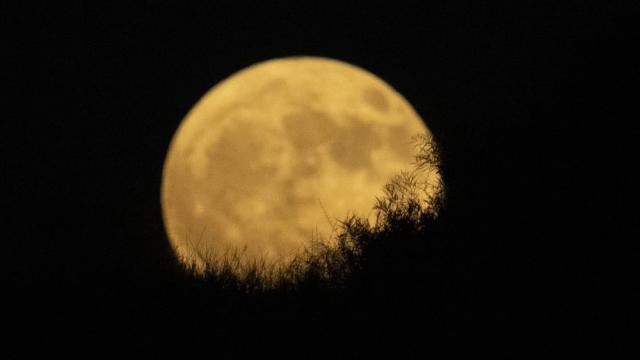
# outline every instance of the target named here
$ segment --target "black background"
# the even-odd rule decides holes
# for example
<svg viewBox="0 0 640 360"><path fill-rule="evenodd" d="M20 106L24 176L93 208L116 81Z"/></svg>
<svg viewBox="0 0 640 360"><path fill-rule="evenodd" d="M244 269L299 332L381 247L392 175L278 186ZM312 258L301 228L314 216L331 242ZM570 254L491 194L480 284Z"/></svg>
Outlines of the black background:
<svg viewBox="0 0 640 360"><path fill-rule="evenodd" d="M206 3L181 6L149 1L121 6L52 3L2 9L6 117L2 122L3 176L9 179L4 247L9 278L6 292L18 337L66 345L59 331L64 324L108 340L107 325L128 328L134 323L142 329L162 314L175 313L168 290L181 280L164 233L159 204L160 179L165 152L181 118L209 88L232 73L259 61L281 56L308 55L332 57L361 66L390 83L415 106L444 150L443 170L449 195L448 204L464 220L453 239L466 281L458 288L472 317L453 315L464 336L451 341L465 343L473 339L495 352L507 352L505 343L517 342L521 351L546 349L552 343L619 351L633 335L628 290L636 290L633 279L637 253L616 244L637 234L636 213L623 205L629 198L630 173L633 138L625 125L635 119L625 107L637 98L636 65L630 56L639 39L631 26L638 10L578 1L499 5L482 2L417 5L304 2ZM152 301L155 311L137 317ZM122 337L142 338L134 329Z"/></svg>

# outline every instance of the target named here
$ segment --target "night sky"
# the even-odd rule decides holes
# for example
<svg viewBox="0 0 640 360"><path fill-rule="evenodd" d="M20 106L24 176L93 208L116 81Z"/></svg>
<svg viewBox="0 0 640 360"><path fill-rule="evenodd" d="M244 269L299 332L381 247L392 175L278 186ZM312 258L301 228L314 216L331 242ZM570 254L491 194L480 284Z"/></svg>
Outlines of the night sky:
<svg viewBox="0 0 640 360"><path fill-rule="evenodd" d="M18 336L59 344L58 324L119 316L121 326L139 308L128 304L171 296L164 290L181 279L162 225L159 195L163 160L173 133L188 110L213 85L242 68L270 58L297 55L326 56L358 65L384 79L408 99L425 121L444 151L443 173L449 196L447 204L465 223L452 229L455 254L467 282L458 291L469 300L473 324L458 316L456 323L494 334L520 333L528 341L583 344L587 340L599 349L622 349L624 340L633 338L627 308L634 300L619 291L637 288L622 277L637 272L637 253L612 246L617 238L630 238L623 224L638 223L624 208L626 186L634 182L616 164L634 164L620 155L629 154L631 135L622 125L632 117L623 105L638 94L621 91L638 71L629 51L640 42L631 25L638 8L628 10L575 1L524 6L489 6L484 2L433 5L425 9L391 3L378 7L346 2L335 6L322 2L249 2L226 7L212 1L205 5L171 6L149 1L123 7L49 4L0 9L2 24L5 96L8 109L2 122L2 177L9 180L4 248L8 278L5 294ZM479 341L488 344L491 336L484 333ZM618 301L616 306L605 305L605 298ZM155 306L171 313L167 304Z"/></svg>

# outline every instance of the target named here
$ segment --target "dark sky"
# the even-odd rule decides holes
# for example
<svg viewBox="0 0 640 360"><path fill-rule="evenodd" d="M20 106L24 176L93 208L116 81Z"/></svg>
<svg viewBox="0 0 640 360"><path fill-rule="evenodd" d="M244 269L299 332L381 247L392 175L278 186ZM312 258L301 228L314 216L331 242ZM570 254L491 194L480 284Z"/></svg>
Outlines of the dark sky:
<svg viewBox="0 0 640 360"><path fill-rule="evenodd" d="M121 6L53 3L1 10L5 65L1 80L10 86L5 97L10 109L2 125L3 171L9 179L6 247L8 272L16 293L41 295L87 287L99 294L113 292L113 283L161 282L174 265L162 225L159 201L160 179L165 152L175 129L187 111L210 87L234 72L256 62L280 56L307 55L332 57L358 65L388 81L413 104L443 147L445 155L444 174L453 195L449 205L458 207L477 229L478 239L464 239L461 252L474 254L472 262L500 264L485 270L489 274L516 272L522 276L502 280L552 290L519 293L544 303L552 301L551 292L561 291L569 307L590 294L604 292L608 285L601 264L615 264L630 272L629 263L612 261L604 244L620 230L618 212L625 196L620 188L630 179L611 175L613 159L602 148L624 153L628 144L619 119L629 117L620 105L629 99L617 92L631 80L629 49L638 44L638 35L631 30L632 11L577 1L490 6L485 2L445 2L425 8L388 3L377 8L348 2L333 6L323 2L251 2L226 6L210 1L205 5L173 6L149 1ZM585 232L585 224L608 224ZM585 315L602 320L596 312Z"/></svg>

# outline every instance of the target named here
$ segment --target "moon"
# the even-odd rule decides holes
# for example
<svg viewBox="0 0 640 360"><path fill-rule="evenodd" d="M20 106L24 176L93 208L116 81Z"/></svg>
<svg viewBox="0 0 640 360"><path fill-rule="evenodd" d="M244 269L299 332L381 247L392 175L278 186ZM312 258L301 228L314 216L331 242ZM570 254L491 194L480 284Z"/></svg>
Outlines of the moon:
<svg viewBox="0 0 640 360"><path fill-rule="evenodd" d="M417 151L411 140L417 134L431 135L424 122L404 97L382 80L366 70L338 60L316 57L291 57L265 61L241 70L215 86L200 99L181 122L168 149L162 174L161 205L166 232L176 254L184 264L202 269L214 258L234 253L246 260L273 262L290 258L314 241L329 241L340 220L353 213L373 221L375 198L382 196L384 185L398 172L411 169Z"/></svg>

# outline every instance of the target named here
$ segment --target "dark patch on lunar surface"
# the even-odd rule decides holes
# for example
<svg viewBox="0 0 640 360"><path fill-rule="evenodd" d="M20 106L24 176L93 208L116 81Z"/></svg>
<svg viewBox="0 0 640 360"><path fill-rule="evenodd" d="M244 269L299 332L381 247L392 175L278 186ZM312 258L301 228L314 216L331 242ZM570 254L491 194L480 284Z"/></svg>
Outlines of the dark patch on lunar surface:
<svg viewBox="0 0 640 360"><path fill-rule="evenodd" d="M301 177L309 177L318 174L321 166L320 159L320 154L316 151L309 151L299 155L294 160L294 173Z"/></svg>
<svg viewBox="0 0 640 360"><path fill-rule="evenodd" d="M384 94L375 88L372 87L365 90L364 91L363 95L365 102L376 110L380 112L387 112L389 109L389 104L387 99Z"/></svg>
<svg viewBox="0 0 640 360"><path fill-rule="evenodd" d="M419 134L416 132L412 132L408 126L402 125L397 125L389 128L389 140L390 147L397 156L403 159L413 159L416 149L415 142L412 138Z"/></svg>
<svg viewBox="0 0 640 360"><path fill-rule="evenodd" d="M314 193L305 192L301 193L296 191L296 179L292 178L286 179L288 180L283 181L281 191L285 195L280 199L279 199L286 208L287 209L296 209L302 206L312 204L314 200ZM287 213L282 214L289 217L293 214Z"/></svg>
<svg viewBox="0 0 640 360"><path fill-rule="evenodd" d="M188 141L187 145L184 150L183 155L186 158L190 157L193 153L195 145L196 144L200 143L201 140L205 134L208 134L208 132L203 130L203 131L198 132Z"/></svg>
<svg viewBox="0 0 640 360"><path fill-rule="evenodd" d="M294 112L284 115L283 120L287 137L297 150L310 149L314 148L329 141L336 131L336 126L333 120L326 113L310 110L299 110Z"/></svg>
<svg viewBox="0 0 640 360"><path fill-rule="evenodd" d="M221 136L218 142L208 150L209 164L208 172L212 180L211 185L226 190L238 191L248 195L254 193L259 186L272 179L277 170L274 165L266 164L260 160L266 150L269 151L269 145L264 139L264 135L260 133L256 127L247 121L240 120L233 126L226 129Z"/></svg>
<svg viewBox="0 0 640 360"><path fill-rule="evenodd" d="M349 169L354 169L369 168L371 165L371 151L378 146L378 138L372 128L372 125L364 122L356 118L352 118L347 125L339 130L331 146L330 151L333 159L342 166Z"/></svg>
<svg viewBox="0 0 640 360"><path fill-rule="evenodd" d="M274 92L275 92L287 87L287 82L282 78L277 78L270 81L262 87L262 89L257 93L262 94Z"/></svg>

